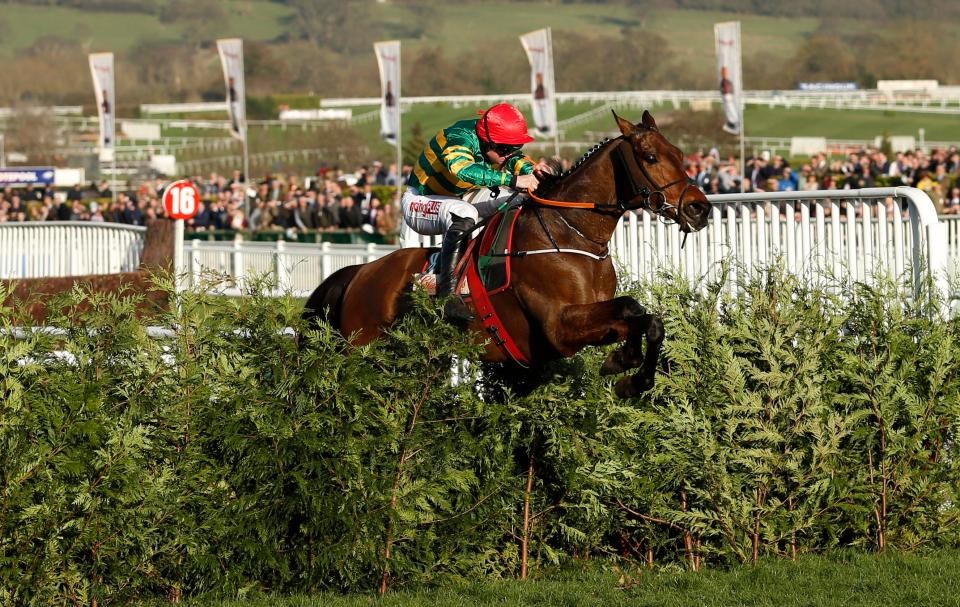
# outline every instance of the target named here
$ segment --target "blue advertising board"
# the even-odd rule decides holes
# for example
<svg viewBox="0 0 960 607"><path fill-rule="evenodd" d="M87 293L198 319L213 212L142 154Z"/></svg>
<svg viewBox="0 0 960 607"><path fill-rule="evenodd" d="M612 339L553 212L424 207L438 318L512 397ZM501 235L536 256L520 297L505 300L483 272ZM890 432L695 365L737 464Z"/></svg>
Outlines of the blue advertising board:
<svg viewBox="0 0 960 607"><path fill-rule="evenodd" d="M43 185L49 185L54 183L55 171L54 167L8 167L6 168L0 168L0 186L13 185L28 185L32 184Z"/></svg>
<svg viewBox="0 0 960 607"><path fill-rule="evenodd" d="M852 82L801 82L797 85L799 90L810 91L847 91L858 90L858 83L850 81Z"/></svg>

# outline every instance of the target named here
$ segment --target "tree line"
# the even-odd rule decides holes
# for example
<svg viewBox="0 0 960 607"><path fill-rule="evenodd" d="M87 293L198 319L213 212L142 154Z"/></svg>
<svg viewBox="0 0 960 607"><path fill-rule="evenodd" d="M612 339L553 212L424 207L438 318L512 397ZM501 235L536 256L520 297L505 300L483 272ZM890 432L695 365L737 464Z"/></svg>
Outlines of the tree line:
<svg viewBox="0 0 960 607"><path fill-rule="evenodd" d="M851 38L828 31L811 36L791 57L777 57L758 49L744 56L744 83L750 89L792 89L801 81L853 81L872 88L878 79L908 79L931 78L946 83L960 82L960 64L952 59L960 50L960 40L947 35L943 28L923 22L909 22L862 37ZM695 62L662 52L671 44L666 34L627 30L616 36L597 37L570 32L555 36L555 58L558 90L713 89L712 56ZM376 66L371 56L348 55L304 40L276 43L246 42L245 51L248 89L251 95L274 95L281 92L317 94L323 96L375 96L379 93ZM119 55L117 62L118 100L128 107L151 101L217 100L223 98L222 79L215 49L208 43L193 46L165 41L149 41ZM524 91L528 83L526 60L518 49L497 47L480 54L473 49L452 52L437 46L406 52L403 66L405 95L472 94ZM92 106L85 50L79 43L47 36L9 60L0 77L0 103L5 104L84 104Z"/></svg>
<svg viewBox="0 0 960 607"><path fill-rule="evenodd" d="M917 6L897 0L855 0L839 3L828 0L797 0L787 3L767 2L763 0L514 0L520 2L535 2L539 4L624 4L644 9L678 9L701 10L773 16L803 16L816 15L826 17L908 18L917 16ZM173 5L187 5L179 0L3 0L0 4L17 4L37 6L57 6L96 11L129 12L157 15L169 11ZM363 1L339 2L324 0L309 2L302 0L271 0L277 3L293 6L299 10L314 12L337 12L337 5L352 4L363 5ZM928 13L948 17L960 17L960 6L950 0L932 0L924 3L923 10ZM436 4L440 0L393 0L398 4L415 7ZM463 0L460 4L485 4L493 2L502 4L504 0ZM199 0L189 3L195 6L215 4L215 0Z"/></svg>

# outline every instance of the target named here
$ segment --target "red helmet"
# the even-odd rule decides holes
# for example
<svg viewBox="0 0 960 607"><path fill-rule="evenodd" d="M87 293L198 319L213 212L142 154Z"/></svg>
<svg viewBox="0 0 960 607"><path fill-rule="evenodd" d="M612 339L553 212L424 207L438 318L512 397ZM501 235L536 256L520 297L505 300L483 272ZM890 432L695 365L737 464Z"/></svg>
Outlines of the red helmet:
<svg viewBox="0 0 960 607"><path fill-rule="evenodd" d="M528 129L524 116L515 106L505 103L500 103L485 111L477 112L481 117L477 123L477 133L481 141L499 144L520 145L534 141L534 138L529 136Z"/></svg>

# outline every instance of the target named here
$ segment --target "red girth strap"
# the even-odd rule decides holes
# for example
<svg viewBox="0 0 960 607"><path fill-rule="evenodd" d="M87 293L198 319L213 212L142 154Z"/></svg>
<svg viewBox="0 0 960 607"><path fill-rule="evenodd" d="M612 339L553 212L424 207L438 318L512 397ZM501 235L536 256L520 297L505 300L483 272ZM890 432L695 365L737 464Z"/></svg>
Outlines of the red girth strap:
<svg viewBox="0 0 960 607"><path fill-rule="evenodd" d="M472 259L467 263L466 278L469 286L471 299L484 328L496 345L510 358L519 365L525 368L529 366L529 361L520 350L517 345L507 331L494 308L487 292L478 273L476 259Z"/></svg>

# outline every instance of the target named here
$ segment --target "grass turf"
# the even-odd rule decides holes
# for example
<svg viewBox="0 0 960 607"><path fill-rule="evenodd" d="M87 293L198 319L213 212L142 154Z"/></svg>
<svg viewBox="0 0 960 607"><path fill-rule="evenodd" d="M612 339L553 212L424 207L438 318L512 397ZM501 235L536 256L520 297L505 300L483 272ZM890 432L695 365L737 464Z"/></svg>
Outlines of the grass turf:
<svg viewBox="0 0 960 607"><path fill-rule="evenodd" d="M631 569L619 570L603 563L592 563L580 569L567 569L541 576L526 582L501 580L444 586L436 589L410 589L391 592L386 596L321 594L285 597L267 596L235 601L191 601L188 606L259 607L354 607L372 605L383 607L490 606L497 605L572 606L675 607L693 605L706 607L740 605L779 607L824 606L850 607L929 606L960 605L960 551L940 551L924 555L909 554L867 555L849 552L825 556L805 556L794 562L779 560L763 561L755 566L739 566L724 570L712 569L698 573Z"/></svg>

